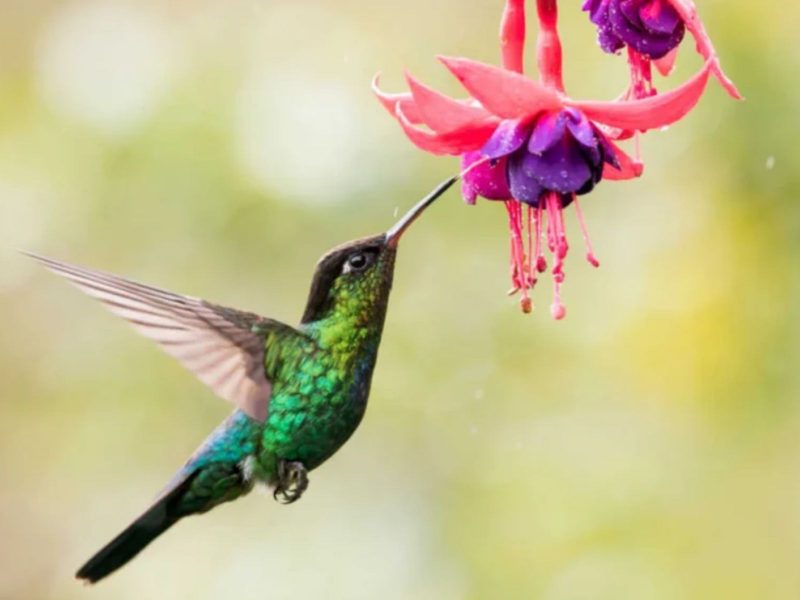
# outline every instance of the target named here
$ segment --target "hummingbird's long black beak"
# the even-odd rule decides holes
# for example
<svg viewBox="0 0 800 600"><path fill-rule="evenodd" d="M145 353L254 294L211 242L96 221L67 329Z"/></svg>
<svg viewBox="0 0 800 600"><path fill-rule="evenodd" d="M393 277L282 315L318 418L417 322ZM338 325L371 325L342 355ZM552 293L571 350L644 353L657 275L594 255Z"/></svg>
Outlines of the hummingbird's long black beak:
<svg viewBox="0 0 800 600"><path fill-rule="evenodd" d="M420 215L423 211L445 192L460 178L456 175L439 184L430 194L421 200L412 208L392 227L386 232L386 242L389 247L396 247L401 236Z"/></svg>

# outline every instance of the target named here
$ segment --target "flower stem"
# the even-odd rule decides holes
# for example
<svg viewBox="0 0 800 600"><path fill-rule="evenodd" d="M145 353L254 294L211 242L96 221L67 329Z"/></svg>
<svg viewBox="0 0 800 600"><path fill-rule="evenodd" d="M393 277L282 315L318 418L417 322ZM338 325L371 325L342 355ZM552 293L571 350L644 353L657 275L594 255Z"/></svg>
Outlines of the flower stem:
<svg viewBox="0 0 800 600"><path fill-rule="evenodd" d="M524 0L508 0L501 21L500 36L503 68L520 73L524 70L525 15Z"/></svg>
<svg viewBox="0 0 800 600"><path fill-rule="evenodd" d="M557 19L558 13L556 0L537 0L537 8L540 28L537 43L537 56L540 75L542 83L559 91L564 92L562 68L562 51L561 44L557 29Z"/></svg>

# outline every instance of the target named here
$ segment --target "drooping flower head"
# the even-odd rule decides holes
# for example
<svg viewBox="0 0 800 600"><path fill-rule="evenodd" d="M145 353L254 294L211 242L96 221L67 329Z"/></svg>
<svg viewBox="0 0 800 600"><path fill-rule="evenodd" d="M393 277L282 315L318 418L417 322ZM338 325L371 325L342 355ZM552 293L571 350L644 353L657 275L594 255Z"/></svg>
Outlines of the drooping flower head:
<svg viewBox="0 0 800 600"><path fill-rule="evenodd" d="M685 25L676 11L666 0L585 0L583 10L589 12L591 21L598 27L598 42L604 51L614 53L628 46L651 59L659 59L664 57L680 43L685 33Z"/></svg>
<svg viewBox="0 0 800 600"><path fill-rule="evenodd" d="M409 93L391 95L379 90L377 77L373 85L376 95L415 145L427 152L460 156L463 170L462 194L470 205L479 197L504 202L508 214L511 243L512 291L520 291L522 309L528 312L532 306L528 293L547 266L543 248L547 248L553 257L554 298L550 310L556 319L566 314L560 298L560 286L564 279L563 262L569 250L563 208L573 205L587 246L587 261L597 267L577 197L589 192L604 179L622 180L641 176L642 163L626 154L614 141L677 122L697 104L717 63L711 58L691 79L668 93L637 98L627 96L610 102L576 101L566 96L562 76L561 45L558 37L556 0L536 0L539 20L538 59L540 82L523 76L525 25L524 0L508 0L501 26L502 68L463 58L439 58L458 79L471 97L462 101L445 96L407 75Z"/></svg>
<svg viewBox="0 0 800 600"><path fill-rule="evenodd" d="M598 27L598 43L603 50L613 54L627 47L631 74L630 97L639 98L655 93L650 63L654 62L659 71L665 76L670 74L674 66L679 45L688 29L696 41L698 51L707 61L712 60L712 71L729 94L739 100L741 96L733 83L722 71L713 46L699 18L695 7L691 0L585 0L581 9L588 12L590 20Z"/></svg>

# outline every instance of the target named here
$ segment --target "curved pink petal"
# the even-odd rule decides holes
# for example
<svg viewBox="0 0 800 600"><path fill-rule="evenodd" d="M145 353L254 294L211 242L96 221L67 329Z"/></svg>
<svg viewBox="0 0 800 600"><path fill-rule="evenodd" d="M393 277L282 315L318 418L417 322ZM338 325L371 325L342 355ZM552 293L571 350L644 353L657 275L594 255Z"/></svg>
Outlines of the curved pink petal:
<svg viewBox="0 0 800 600"><path fill-rule="evenodd" d="M397 104L396 116L407 137L419 148L428 152L439 155L458 155L481 148L491 135L497 125L493 122L487 122L444 133L438 133L421 129L413 124L404 113L402 105Z"/></svg>
<svg viewBox="0 0 800 600"><path fill-rule="evenodd" d="M374 76L371 86L373 92L384 107L393 117L396 117L398 106L402 106L403 112L408 120L414 124L419 124L423 123L420 112L416 106L414 99L410 93L405 93L391 94L382 91L379 86L380 78L379 73Z"/></svg>
<svg viewBox="0 0 800 600"><path fill-rule="evenodd" d="M661 58L653 61L656 67L663 77L669 76L672 72L676 63L678 51L678 47L676 47Z"/></svg>
<svg viewBox="0 0 800 600"><path fill-rule="evenodd" d="M525 27L525 13L524 0L507 0L501 22L500 36L501 44L502 61L504 68L523 74L524 59Z"/></svg>
<svg viewBox="0 0 800 600"><path fill-rule="evenodd" d="M697 51L707 60L713 60L712 71L728 94L735 99L743 99L735 84L724 74L714 47L709 36L705 30L704 26L698 15L697 10L692 0L667 0L679 14L695 40Z"/></svg>
<svg viewBox="0 0 800 600"><path fill-rule="evenodd" d="M612 147L615 153L619 168L607 163L605 164L603 172L603 179L612 180L627 180L637 178L642 175L644 168L643 163L634 159L629 155L623 151L620 147L607 139L608 144Z"/></svg>
<svg viewBox="0 0 800 600"><path fill-rule="evenodd" d="M511 119L534 115L540 111L561 108L563 104L561 97L557 92L518 73L476 61L463 58L439 57L442 62L459 80L466 90L488 110L499 117Z"/></svg>
<svg viewBox="0 0 800 600"><path fill-rule="evenodd" d="M423 84L407 73L406 78L416 107L422 121L435 131L441 133L469 126L490 118L498 122L500 121L492 116L484 108L453 99Z"/></svg>
<svg viewBox="0 0 800 600"><path fill-rule="evenodd" d="M680 120L697 104L706 86L714 62L709 59L698 73L679 87L669 92L638 100L619 102L574 101L569 103L584 112L591 119L610 126L622 129L643 131L665 126Z"/></svg>

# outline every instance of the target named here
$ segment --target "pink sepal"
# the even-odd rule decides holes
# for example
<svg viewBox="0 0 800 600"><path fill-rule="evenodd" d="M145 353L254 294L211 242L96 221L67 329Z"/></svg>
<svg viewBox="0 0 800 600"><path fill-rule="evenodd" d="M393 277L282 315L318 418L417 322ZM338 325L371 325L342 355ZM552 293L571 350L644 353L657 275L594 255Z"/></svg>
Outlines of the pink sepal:
<svg viewBox="0 0 800 600"><path fill-rule="evenodd" d="M608 142L614 150L619 165L619 169L610 164L606 163L603 172L603 179L620 181L632 179L640 177L643 173L644 165L641 161L637 161L621 149L620 147L609 140Z"/></svg>
<svg viewBox="0 0 800 600"><path fill-rule="evenodd" d="M380 74L376 74L373 79L371 87L373 92L384 107L393 117L396 117L397 111L397 107L401 106L404 114L409 122L415 124L419 124L423 123L420 113L416 106L412 96L409 92L392 94L384 92L379 88Z"/></svg>
<svg viewBox="0 0 800 600"><path fill-rule="evenodd" d="M620 102L571 101L569 104L581 110L591 119L607 125L625 130L637 130L644 131L669 125L681 119L697 104L705 88L714 62L710 60L705 63L702 69L689 80L672 91L642 99Z"/></svg>
<svg viewBox="0 0 800 600"><path fill-rule="evenodd" d="M667 0L678 13L696 42L696 50L708 61L712 61L713 65L711 70L728 94L735 99L743 99L735 84L726 76L721 67L714 47L709 36L705 30L704 26L697 13L696 5L690 0Z"/></svg>
<svg viewBox="0 0 800 600"><path fill-rule="evenodd" d="M439 57L442 62L459 80L472 97L479 101L490 112L502 118L514 119L523 116L533 115L543 110L551 110L563 107L562 98L557 92L518 73L476 61L463 58Z"/></svg>
<svg viewBox="0 0 800 600"><path fill-rule="evenodd" d="M677 47L661 58L653 61L660 74L665 77L670 75L674 69L676 63L678 51L678 47Z"/></svg>
<svg viewBox="0 0 800 600"><path fill-rule="evenodd" d="M471 151L479 149L491 135L496 126L496 122L488 121L459 129L443 133L425 130L415 126L406 116L402 105L398 104L396 108L396 116L407 137L420 149L439 155L458 155Z"/></svg>
<svg viewBox="0 0 800 600"><path fill-rule="evenodd" d="M499 123L499 119L494 118L484 108L451 98L421 83L409 74L405 75L418 113L423 122L436 132L442 133L466 127L473 124L477 124L490 118Z"/></svg>

